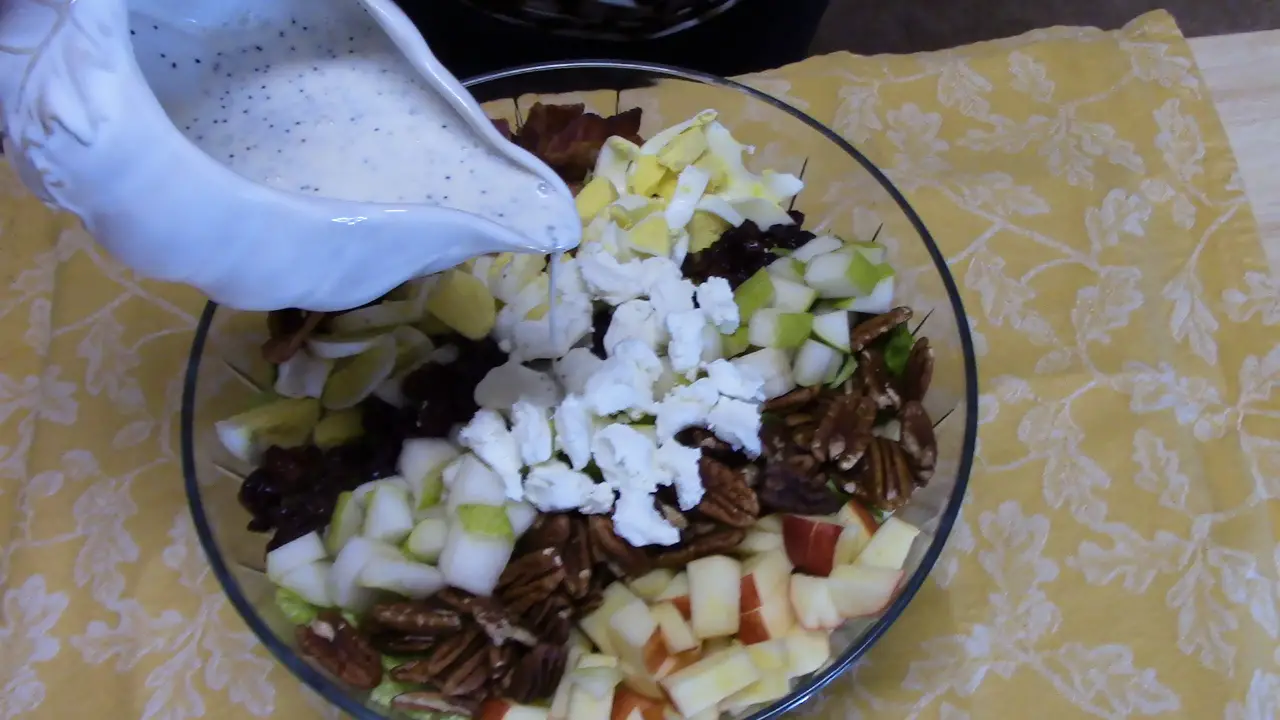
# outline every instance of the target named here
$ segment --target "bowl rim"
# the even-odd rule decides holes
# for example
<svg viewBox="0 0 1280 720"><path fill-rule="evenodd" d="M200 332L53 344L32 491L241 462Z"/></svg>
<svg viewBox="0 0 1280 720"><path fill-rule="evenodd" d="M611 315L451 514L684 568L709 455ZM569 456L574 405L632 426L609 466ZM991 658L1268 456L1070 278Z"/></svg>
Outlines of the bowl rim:
<svg viewBox="0 0 1280 720"><path fill-rule="evenodd" d="M959 515L970 477L976 447L978 388L977 362L969 324L957 286L944 257L920 216L886 175L849 142L807 114L778 99L735 80L670 65L626 60L589 59L534 63L486 73L463 81L465 87L537 73L570 70L597 70L642 72L732 89L789 114L847 153L882 186L902 211L924 243L945 288L956 322L964 364L964 432L954 488L940 517L934 536L918 567L880 617L826 667L779 700L751 715L749 720L769 720L797 708L832 683L873 646L906 609L932 571ZM282 642L257 613L234 578L226 560L218 552L211 525L206 516L196 471L194 414L199 369L208 335L218 305L210 300L204 308L196 328L184 379L180 423L181 457L185 491L199 543L221 588L239 615L271 654L313 691L356 720L384 720L388 717L363 704Z"/></svg>

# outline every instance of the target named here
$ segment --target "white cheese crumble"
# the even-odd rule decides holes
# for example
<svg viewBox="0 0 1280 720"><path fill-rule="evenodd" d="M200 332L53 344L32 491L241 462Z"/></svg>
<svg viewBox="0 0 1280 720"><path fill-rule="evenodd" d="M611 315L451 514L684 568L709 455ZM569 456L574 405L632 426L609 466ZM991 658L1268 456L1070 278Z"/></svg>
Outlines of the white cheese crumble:
<svg viewBox="0 0 1280 720"><path fill-rule="evenodd" d="M693 310L694 286L692 282L679 276L674 277L664 274L653 282L648 292L650 302L659 318L665 318L674 313Z"/></svg>
<svg viewBox="0 0 1280 720"><path fill-rule="evenodd" d="M734 299L733 291L730 287L727 280L721 277L712 277L697 287L696 296L698 305L707 315L709 321L717 326L721 333L729 334L738 330L740 326L740 316L738 307Z"/></svg>
<svg viewBox="0 0 1280 720"><path fill-rule="evenodd" d="M624 411L642 415L650 410L654 401L653 386L662 373L662 363L652 349L641 341L629 339L619 343L599 371L588 380L584 392L584 398L589 408L598 416L610 416Z"/></svg>
<svg viewBox="0 0 1280 720"><path fill-rule="evenodd" d="M701 455L701 449L687 447L673 440L667 440L658 447L656 458L660 469L671 476L676 491L678 504L681 510L690 510L700 503L705 492L700 475L699 466Z"/></svg>
<svg viewBox="0 0 1280 720"><path fill-rule="evenodd" d="M604 364L604 360L595 355L590 348L580 347L571 350L561 358L555 361L553 372L563 388L567 393L580 395L584 392L588 379L602 368Z"/></svg>
<svg viewBox="0 0 1280 720"><path fill-rule="evenodd" d="M760 405L727 397L720 397L706 418L709 428L716 436L753 457L761 454L761 444L759 436L761 421Z"/></svg>
<svg viewBox="0 0 1280 720"><path fill-rule="evenodd" d="M559 512L577 509L592 498L596 483L584 473L577 471L560 461L550 461L535 466L529 469L524 484L524 496L530 503L543 512Z"/></svg>
<svg viewBox="0 0 1280 720"><path fill-rule="evenodd" d="M489 409L482 409L458 432L458 443L469 449L501 477L508 498L517 501L522 499L521 464L520 450L516 440L508 428L506 421L500 413Z"/></svg>
<svg viewBox="0 0 1280 720"><path fill-rule="evenodd" d="M737 399L758 402L764 402L764 378L751 366L742 367L734 365L725 360L721 359L709 363L706 368L707 376L721 395Z"/></svg>
<svg viewBox="0 0 1280 720"><path fill-rule="evenodd" d="M624 340L636 340L642 342L652 350L657 351L666 334L665 329L652 304L648 300L636 299L621 303L614 312L603 340L604 348L607 354L612 355L616 346Z"/></svg>
<svg viewBox="0 0 1280 720"><path fill-rule="evenodd" d="M519 449L522 462L526 466L535 465L549 461L552 453L552 430L546 408L535 404L527 400L520 400L513 404L511 409L512 423L511 431Z"/></svg>
<svg viewBox="0 0 1280 720"><path fill-rule="evenodd" d="M625 491L620 493L615 505L613 517L615 532L624 540L636 547L655 544L667 546L676 544L680 538L679 530L670 524L658 511L650 494L636 491Z"/></svg>
<svg viewBox="0 0 1280 720"><path fill-rule="evenodd" d="M713 383L705 377L688 385L676 387L657 404L655 414L655 424L657 435L661 440L666 440L686 428L704 423L720 396Z"/></svg>
<svg viewBox="0 0 1280 720"><path fill-rule="evenodd" d="M631 490L652 493L657 488L656 448L653 440L632 426L614 422L598 430L592 440L592 457L604 480L620 492Z"/></svg>
<svg viewBox="0 0 1280 720"><path fill-rule="evenodd" d="M554 379L544 373L532 369L518 362L510 361L492 369L476 387L473 396L476 403L482 408L497 410L507 410L518 401L524 400L543 407L553 407L560 398L560 392Z"/></svg>
<svg viewBox="0 0 1280 720"><path fill-rule="evenodd" d="M620 262L604 248L600 242L580 248L577 254L582 278L594 296L607 302L613 306L641 296L646 290L646 277L639 261Z"/></svg>
<svg viewBox="0 0 1280 720"><path fill-rule="evenodd" d="M697 370L703 355L703 331L706 326L706 319L702 310L690 309L665 315L667 328L670 338L667 350L667 356L673 371L689 377Z"/></svg>
<svg viewBox="0 0 1280 720"><path fill-rule="evenodd" d="M591 440L594 433L594 418L583 400L580 396L571 394L565 398L555 410L553 417L556 447L567 456L573 469L582 470L590 462L591 452Z"/></svg>

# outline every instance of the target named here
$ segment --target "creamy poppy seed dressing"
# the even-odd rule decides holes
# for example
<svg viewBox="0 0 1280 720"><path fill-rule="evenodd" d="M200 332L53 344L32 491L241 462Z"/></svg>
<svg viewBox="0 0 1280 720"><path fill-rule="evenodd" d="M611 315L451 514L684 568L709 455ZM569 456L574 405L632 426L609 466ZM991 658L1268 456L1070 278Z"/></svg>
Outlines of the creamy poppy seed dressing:
<svg viewBox="0 0 1280 720"><path fill-rule="evenodd" d="M134 54L173 123L204 152L244 177L275 188L327 198L369 202L432 204L477 214L532 239L531 246L544 250L571 246L579 231L564 224L576 220L566 199L533 173L507 160L472 130L445 100L434 94L362 9L347 8L328 18L293 19L284 29L263 34L238 26L196 32L133 15Z"/></svg>

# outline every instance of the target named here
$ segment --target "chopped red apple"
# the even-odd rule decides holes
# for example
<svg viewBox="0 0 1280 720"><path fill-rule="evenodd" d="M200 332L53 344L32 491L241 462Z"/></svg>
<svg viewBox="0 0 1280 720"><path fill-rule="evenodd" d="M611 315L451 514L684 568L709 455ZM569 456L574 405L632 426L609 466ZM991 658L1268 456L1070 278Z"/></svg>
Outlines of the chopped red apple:
<svg viewBox="0 0 1280 720"><path fill-rule="evenodd" d="M860 564L899 570L903 568L908 557L915 539L920 533L919 529L891 515L873 534L870 541L857 558L856 562Z"/></svg>
<svg viewBox="0 0 1280 720"><path fill-rule="evenodd" d="M828 579L828 583L836 608L844 618L853 618L874 615L884 610L892 600L903 576L904 571L868 565L856 564L836 568Z"/></svg>
<svg viewBox="0 0 1280 720"><path fill-rule="evenodd" d="M605 588L601 605L594 611L583 617L579 622L579 626L601 652L607 655L616 655L609 629L610 620L615 612L633 601L638 599L624 583L616 582Z"/></svg>
<svg viewBox="0 0 1280 720"><path fill-rule="evenodd" d="M476 720L547 720L549 713L548 709L530 705L524 705L505 699L489 698L482 704L476 716Z"/></svg>
<svg viewBox="0 0 1280 720"><path fill-rule="evenodd" d="M609 621L610 642L621 663L646 675L656 672L671 654L664 641L657 622L642 599L637 598L616 609Z"/></svg>
<svg viewBox="0 0 1280 720"><path fill-rule="evenodd" d="M785 676L790 666L790 650L788 644L789 635L747 646L747 650L757 668L762 675L778 673Z"/></svg>
<svg viewBox="0 0 1280 720"><path fill-rule="evenodd" d="M737 560L724 556L711 556L695 560L687 566L689 580L691 615L691 624L696 635L703 639L736 635L739 628L739 617L741 582L741 565Z"/></svg>
<svg viewBox="0 0 1280 720"><path fill-rule="evenodd" d="M662 701L651 698L631 690L625 686L617 689L615 693L611 712L610 720L664 720L666 706Z"/></svg>
<svg viewBox="0 0 1280 720"><path fill-rule="evenodd" d="M753 706L774 701L784 697L791 691L790 680L784 675L780 673L764 673L757 681L721 701L718 706L719 711L735 714L739 713Z"/></svg>
<svg viewBox="0 0 1280 720"><path fill-rule="evenodd" d="M689 593L689 584L687 572L680 572L675 575L668 586L654 598L654 602L671 602L687 621L692 618Z"/></svg>
<svg viewBox="0 0 1280 720"><path fill-rule="evenodd" d="M569 693L568 709L567 716L568 720L607 720L611 713L614 695L622 676L616 657L596 654L585 654L579 661L578 666L568 673L572 683Z"/></svg>
<svg viewBox="0 0 1280 720"><path fill-rule="evenodd" d="M760 673L745 649L739 646L731 646L720 652L710 655L687 667L664 678L662 684L670 698L681 714L688 717L717 706L720 702L760 679Z"/></svg>
<svg viewBox="0 0 1280 720"><path fill-rule="evenodd" d="M657 598L671 583L675 575L674 571L667 569L656 569L631 581L630 588L640 598L651 601Z"/></svg>
<svg viewBox="0 0 1280 720"><path fill-rule="evenodd" d="M827 517L792 515L786 515L782 518L784 543L789 557L796 568L802 572L823 577L829 575L835 563L835 550L838 539L843 528L834 519Z"/></svg>
<svg viewBox="0 0 1280 720"><path fill-rule="evenodd" d="M788 651L788 667L786 675L792 678L815 672L827 664L831 651L830 635L824 631L810 631L798 629L793 633L785 638Z"/></svg>
<svg viewBox="0 0 1280 720"><path fill-rule="evenodd" d="M745 646L764 642L774 638L781 637L790 632L796 621L788 598L789 582L792 566L784 550L778 549L752 558L743 565L740 595L740 613L738 638Z"/></svg>
<svg viewBox="0 0 1280 720"><path fill-rule="evenodd" d="M651 613L658 625L668 650L673 653L680 653L700 647L700 640L694 633L688 621L675 605L667 600L656 604L650 609Z"/></svg>
<svg viewBox="0 0 1280 720"><path fill-rule="evenodd" d="M866 547L874 533L877 531L878 525L874 517L862 504L855 500L851 500L839 510L836 517L845 526L836 544L835 565L847 565L853 563Z"/></svg>
<svg viewBox="0 0 1280 720"><path fill-rule="evenodd" d="M743 540L735 550L736 553L744 555L755 555L784 548L782 534L752 529L747 532Z"/></svg>
<svg viewBox="0 0 1280 720"><path fill-rule="evenodd" d="M807 630L833 629L841 625L842 619L825 578L801 574L796 574L791 577L789 592L792 607L800 625Z"/></svg>
<svg viewBox="0 0 1280 720"><path fill-rule="evenodd" d="M761 516L752 527L753 530L781 534L783 530L782 521L782 515L777 514Z"/></svg>
<svg viewBox="0 0 1280 720"><path fill-rule="evenodd" d="M550 702L549 716L550 720L567 720L570 696L573 684L570 672L566 671L562 675ZM581 657L589 651L589 642L586 648L573 642L572 636L568 646L566 663L565 667L568 671L576 667Z"/></svg>

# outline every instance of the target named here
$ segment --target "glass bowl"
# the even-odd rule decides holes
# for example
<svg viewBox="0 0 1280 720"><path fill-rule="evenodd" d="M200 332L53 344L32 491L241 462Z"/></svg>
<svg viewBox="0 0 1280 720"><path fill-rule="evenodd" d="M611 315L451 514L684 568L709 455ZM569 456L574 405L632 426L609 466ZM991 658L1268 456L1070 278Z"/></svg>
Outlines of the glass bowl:
<svg viewBox="0 0 1280 720"><path fill-rule="evenodd" d="M798 680L789 696L754 712L753 718L770 718L797 707L847 669L899 618L932 569L958 515L970 470L976 437L977 371L968 325L954 281L939 250L920 219L886 177L849 143L802 112L743 84L690 71L642 63L603 61L575 61L523 67L476 78L465 84L493 116L517 122L533 101L585 103L588 109L604 115L635 107L643 108L642 137L711 107L739 140L756 148L747 165L756 172L769 168L802 176L805 186L793 206L806 215L806 229L865 240L877 235L899 277L896 304L912 306L914 321L929 338L936 352L933 380L925 405L936 424L938 459L935 476L898 514L922 530L907 562L905 580L897 597L880 615L848 622L832 635L832 660L825 668ZM182 405L182 436L185 485L197 533L214 572L238 612L264 645L302 681L351 717L372 720L387 716L308 662L297 651L293 628L273 602L274 588L263 573L267 536L246 531L249 516L236 501L239 479L246 471L218 443L213 424L249 407L262 387L270 387L271 369L261 358L259 346L267 337L263 314L232 311L210 303L202 314L191 351Z"/></svg>

